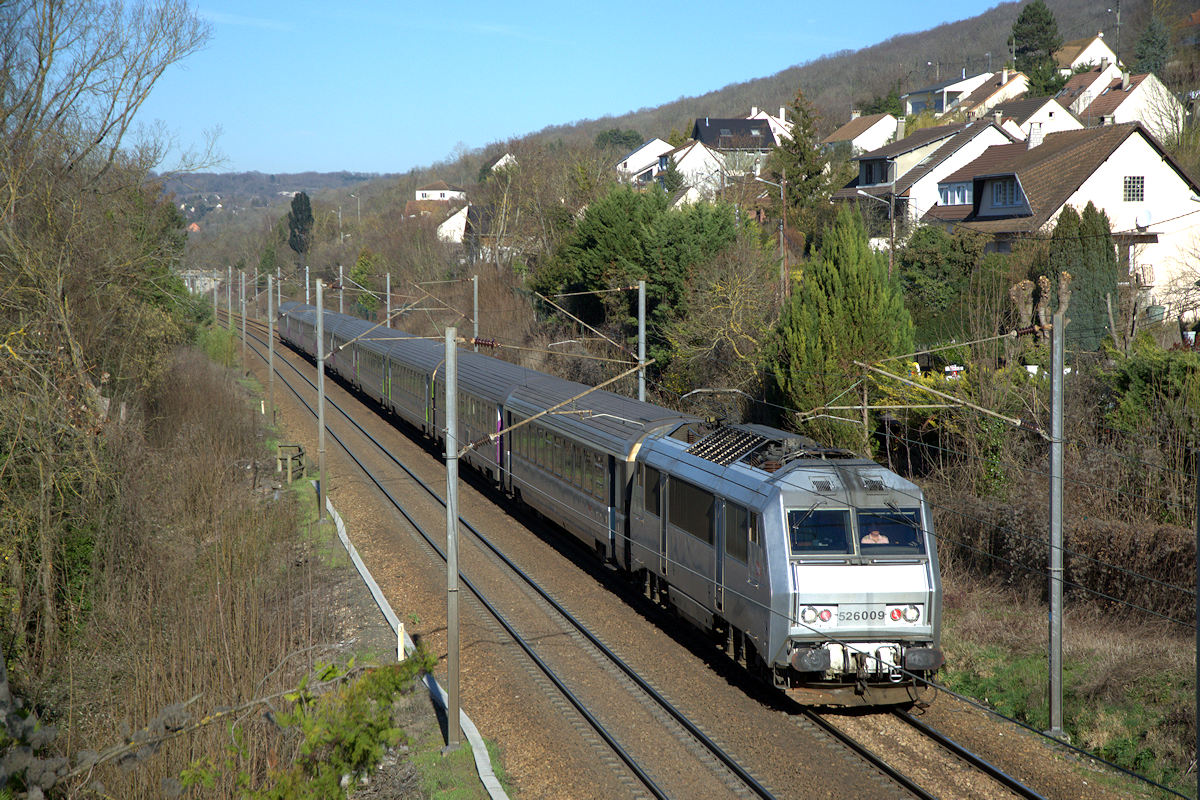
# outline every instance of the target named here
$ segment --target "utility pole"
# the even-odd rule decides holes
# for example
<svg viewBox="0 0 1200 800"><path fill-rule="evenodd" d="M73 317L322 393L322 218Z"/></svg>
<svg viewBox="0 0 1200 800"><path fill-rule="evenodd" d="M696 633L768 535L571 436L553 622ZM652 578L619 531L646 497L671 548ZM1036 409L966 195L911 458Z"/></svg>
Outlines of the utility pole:
<svg viewBox="0 0 1200 800"><path fill-rule="evenodd" d="M646 396L645 365L645 325L646 303L646 285L645 280L638 280L638 361L639 365L638 378L638 397L639 401L645 402Z"/></svg>
<svg viewBox="0 0 1200 800"><path fill-rule="evenodd" d="M478 274L472 276L473 290L473 337L476 342L479 336L479 304L478 281ZM478 345L474 344L473 348L474 352L478 352Z"/></svg>
<svg viewBox="0 0 1200 800"><path fill-rule="evenodd" d="M327 493L325 467L325 401L324 380L325 368L323 306L323 283L319 278L316 282L317 321L317 339L316 354L318 401L318 482L317 486L318 522L323 524L326 520L325 499Z"/></svg>
<svg viewBox="0 0 1200 800"><path fill-rule="evenodd" d="M445 329L445 404L446 513L447 606L448 668L447 751L457 749L460 742L459 653L458 520L458 453L459 449L457 423L457 331L453 326Z"/></svg>
<svg viewBox="0 0 1200 800"><path fill-rule="evenodd" d="M339 309L339 314L344 314L344 286L343 267L340 263L338 266L338 287Z"/></svg>
<svg viewBox="0 0 1200 800"><path fill-rule="evenodd" d="M892 278L894 266L895 226L895 186L893 182L891 193L889 193L889 210L890 230L889 251L888 274L889 281Z"/></svg>
<svg viewBox="0 0 1200 800"><path fill-rule="evenodd" d="M305 305L311 305L310 294L310 285L309 268L306 264L304 268L305 274Z"/></svg>
<svg viewBox="0 0 1200 800"><path fill-rule="evenodd" d="M233 330L232 307L232 289L233 285L232 276L232 266L227 266L227 328L231 333Z"/></svg>
<svg viewBox="0 0 1200 800"><path fill-rule="evenodd" d="M240 274L241 278L240 283L240 303L241 325L241 356L243 370L246 366L246 317L247 313L246 292L246 275L243 269Z"/></svg>
<svg viewBox="0 0 1200 800"><path fill-rule="evenodd" d="M274 310L273 277L268 273L267 280L267 291L268 307L267 311L268 323L268 370L269 392L270 423L273 427L275 421L275 394L274 371L274 336L275 332L274 323Z"/></svg>
<svg viewBox="0 0 1200 800"><path fill-rule="evenodd" d="M1049 648L1049 736L1065 740L1063 726L1062 644L1063 628L1063 578L1064 574L1063 553L1063 463L1065 335L1065 313L1061 307L1053 315L1052 326L1050 391L1051 398L1050 507L1050 562L1049 579L1050 601Z"/></svg>
<svg viewBox="0 0 1200 800"><path fill-rule="evenodd" d="M219 292L220 281L219 278L219 269L217 272L217 276L214 280L213 287L213 302L214 328L218 323L218 314Z"/></svg>
<svg viewBox="0 0 1200 800"><path fill-rule="evenodd" d="M390 275L389 271L385 276L385 293L386 297L385 304L385 313L386 327L392 328L392 314L391 309L392 297Z"/></svg>

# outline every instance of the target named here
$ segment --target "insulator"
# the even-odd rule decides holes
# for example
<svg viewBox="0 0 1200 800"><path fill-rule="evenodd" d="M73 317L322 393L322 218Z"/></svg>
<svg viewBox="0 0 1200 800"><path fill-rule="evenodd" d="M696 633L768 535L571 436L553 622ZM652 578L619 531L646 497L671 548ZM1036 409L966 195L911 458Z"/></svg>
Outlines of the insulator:
<svg viewBox="0 0 1200 800"><path fill-rule="evenodd" d="M502 346L497 340L488 338L472 338L471 343L476 346L494 349L498 349Z"/></svg>

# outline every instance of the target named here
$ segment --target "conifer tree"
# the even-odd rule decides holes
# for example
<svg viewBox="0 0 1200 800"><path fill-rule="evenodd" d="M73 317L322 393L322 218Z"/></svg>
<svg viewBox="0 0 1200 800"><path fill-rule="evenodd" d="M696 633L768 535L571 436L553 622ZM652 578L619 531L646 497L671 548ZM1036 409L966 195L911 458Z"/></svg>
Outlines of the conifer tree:
<svg viewBox="0 0 1200 800"><path fill-rule="evenodd" d="M1009 44L1013 48L1015 67L1029 77L1029 96L1047 96L1058 91L1065 81L1058 73L1054 54L1062 45L1055 18L1043 0L1034 0L1023 7L1013 26Z"/></svg>
<svg viewBox="0 0 1200 800"><path fill-rule="evenodd" d="M1115 312L1117 307L1117 285L1120 278L1121 269L1112 237L1110 223L1105 212L1098 209L1089 201L1081 215L1079 230L1081 256L1079 276L1072 283L1072 295L1070 310L1074 330L1067 328L1072 341L1077 341L1081 349L1096 350L1110 332L1107 296Z"/></svg>
<svg viewBox="0 0 1200 800"><path fill-rule="evenodd" d="M1136 44L1134 54L1134 64L1139 72L1155 73L1161 75L1172 54L1169 28L1159 16L1153 16Z"/></svg>
<svg viewBox="0 0 1200 800"><path fill-rule="evenodd" d="M770 367L779 396L785 404L805 411L825 405L846 390L862 373L853 361L870 362L912 349L912 323L898 286L888 280L886 260L870 249L865 226L859 212L846 204L839 211L835 223L825 233L818 257L805 267L804 278L785 304L770 355ZM861 433L845 425L817 424L812 432L824 441L851 447L861 446Z"/></svg>
<svg viewBox="0 0 1200 800"><path fill-rule="evenodd" d="M314 221L310 200L306 193L298 192L293 198L291 209L287 215L288 241L289 246L293 251L302 256L308 252L311 232Z"/></svg>
<svg viewBox="0 0 1200 800"><path fill-rule="evenodd" d="M786 195L789 214L827 201L830 194L830 186L826 168L828 160L821 146L817 131L817 113L800 89L789 107L789 121L792 125L790 138L784 138L772 152L768 160L767 167L773 181L780 184L786 175Z"/></svg>

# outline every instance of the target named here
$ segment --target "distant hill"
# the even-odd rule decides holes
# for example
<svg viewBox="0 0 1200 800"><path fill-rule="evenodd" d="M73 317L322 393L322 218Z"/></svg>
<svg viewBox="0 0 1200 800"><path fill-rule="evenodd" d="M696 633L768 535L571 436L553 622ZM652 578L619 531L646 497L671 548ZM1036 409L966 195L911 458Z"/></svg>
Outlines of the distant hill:
<svg viewBox="0 0 1200 800"><path fill-rule="evenodd" d="M313 172L269 174L253 171L234 173L195 173L168 177L163 182L164 193L175 195L175 201L189 222L198 222L218 211L233 214L246 210L266 208L288 200L298 192L302 191L311 195L321 191L351 189L366 182L389 178L393 176L378 173L338 172L323 173Z"/></svg>
<svg viewBox="0 0 1200 800"><path fill-rule="evenodd" d="M768 76L730 85L709 93L619 115L547 127L534 136L575 142L593 139L598 132L611 128L634 129L646 138L668 135L673 128L686 133L697 116L727 117L747 116L755 105L776 114L780 106L787 105L800 87L823 117L823 132L827 133L849 120L850 110L896 86L903 93L954 76L998 69L1003 66L1012 25L1025 2L1004 2L975 17L920 32L894 36L878 44L856 51L840 51ZM1121 6L1120 57L1130 61L1135 43L1148 19L1150 0L1127 0L1119 4L1080 0L1047 0L1064 42L1104 32L1109 44L1117 50L1116 16L1107 8Z"/></svg>

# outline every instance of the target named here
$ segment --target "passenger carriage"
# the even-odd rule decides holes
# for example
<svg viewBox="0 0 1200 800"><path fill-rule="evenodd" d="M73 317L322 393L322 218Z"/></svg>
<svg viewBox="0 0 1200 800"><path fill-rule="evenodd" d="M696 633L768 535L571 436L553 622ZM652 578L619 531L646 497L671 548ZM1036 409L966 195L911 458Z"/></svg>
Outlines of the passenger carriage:
<svg viewBox="0 0 1200 800"><path fill-rule="evenodd" d="M776 429L756 425L712 426L694 417L598 389L567 404L590 387L460 349L458 360L459 444L476 443L461 458L622 569L643 578L650 592L701 628L727 634L748 665L767 674L779 688L801 701L836 705L904 702L911 699L912 674L930 674L940 667L941 586L929 510L918 487L876 463ZM381 327L367 334L371 324L327 312L327 351L362 336L332 358L330 367L435 440L444 437L445 345ZM311 355L315 349L315 308L289 302L281 307L280 336Z"/></svg>

